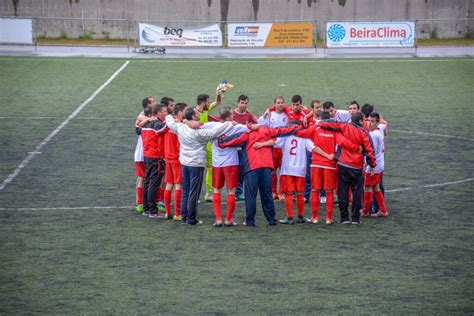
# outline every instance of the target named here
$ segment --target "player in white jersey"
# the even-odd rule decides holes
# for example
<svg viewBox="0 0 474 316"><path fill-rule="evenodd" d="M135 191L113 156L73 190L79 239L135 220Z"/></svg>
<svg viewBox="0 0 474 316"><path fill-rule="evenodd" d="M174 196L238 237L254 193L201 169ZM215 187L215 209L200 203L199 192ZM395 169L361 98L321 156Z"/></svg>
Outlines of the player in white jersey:
<svg viewBox="0 0 474 316"><path fill-rule="evenodd" d="M380 182L384 168L384 136L383 131L378 128L380 120L380 115L376 112L372 112L369 117L369 123L370 135L372 139L374 148L374 155L376 159L376 167L372 169L368 165L365 170L364 189L364 204L362 216L366 218L369 214L369 209L372 202L373 195L374 195L379 207L379 211L373 216L378 216L387 217L387 211L383 195L380 189Z"/></svg>
<svg viewBox="0 0 474 316"><path fill-rule="evenodd" d="M219 148L217 139L212 141L212 176L213 198L213 205L216 219L214 225L219 227L223 225L228 227L238 225L232 218L235 208L236 201L235 192L239 178L239 160L237 147ZM227 189L227 206L225 220L223 221L221 210L221 192L225 182ZM230 107L221 108L220 115L220 119L224 121L233 121L233 111ZM249 131L246 125L237 124L229 131L224 136L230 136L235 134ZM209 122L200 128L213 128L217 122Z"/></svg>
<svg viewBox="0 0 474 316"><path fill-rule="evenodd" d="M145 168L143 151L143 144L142 140L141 135L138 135L137 143L134 156L135 166L135 174L137 178L136 185L136 210L139 214L143 212L143 189L145 174ZM148 120L148 117L151 116L151 108L157 103L153 97L147 97L142 100L142 105L144 110L139 114L135 122L135 127L139 128L142 122Z"/></svg>
<svg viewBox="0 0 474 316"><path fill-rule="evenodd" d="M288 127L289 119L288 114L284 111L285 105L285 101L283 97L279 96L274 99L274 105L269 108L265 112L258 120L258 124L265 126L272 127L270 128ZM272 193L273 199L281 199L281 189L277 190L279 180L278 177L277 170L280 169L281 171L282 157L282 152L281 148L273 147L273 158L274 168L272 172Z"/></svg>
<svg viewBox="0 0 474 316"><path fill-rule="evenodd" d="M298 216L297 222L302 223L306 222L304 215L304 199L303 194L305 186L305 180L307 164L307 159L306 150L311 152L314 148L314 144L310 139L301 138L293 135L280 138L263 143L256 143L257 146L265 145L266 146L274 144L275 147L282 149L282 164L280 172L281 190L285 197L285 202L286 218L279 222L285 224L294 224L293 213L293 194L296 194L296 201ZM300 121L292 120L289 125L300 125Z"/></svg>

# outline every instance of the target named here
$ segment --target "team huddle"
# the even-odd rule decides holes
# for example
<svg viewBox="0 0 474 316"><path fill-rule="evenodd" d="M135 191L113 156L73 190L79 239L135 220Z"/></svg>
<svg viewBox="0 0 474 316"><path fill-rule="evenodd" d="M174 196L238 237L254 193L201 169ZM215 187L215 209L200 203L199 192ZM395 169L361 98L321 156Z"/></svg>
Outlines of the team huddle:
<svg viewBox="0 0 474 316"><path fill-rule="evenodd" d="M388 217L383 194L384 144L388 124L369 103L360 107L356 101L350 102L348 110L338 110L332 102L311 101L310 109L304 106L300 95L292 96L291 106L287 106L283 97L275 98L273 104L258 118L249 111L249 98L244 95L239 96L236 108L221 107L217 117L208 113L220 106L226 89L233 86L223 81L217 88L215 101L211 103L208 94L198 95L196 107L189 107L184 103L175 103L171 97L164 97L159 104L153 97L147 97L142 100L143 112L138 115L135 126L138 138L135 154L136 192L137 212L152 218L161 218L178 221L188 225L203 224L196 214L204 180L206 189L204 200L213 203L215 218L214 226L238 226L233 216L237 200L244 200L246 214L243 225L254 226L258 192L260 193L261 205L265 217L269 224L319 223L319 204L326 203L325 224L333 224L333 211L335 203L339 204L341 224L359 224L361 217ZM284 219L277 221L273 200L284 200L286 215ZM221 195L225 184L227 190L225 215L223 213ZM305 203L309 203L311 212L309 217L305 218ZM295 203L297 217L292 213ZM174 203L171 210L173 191Z"/></svg>

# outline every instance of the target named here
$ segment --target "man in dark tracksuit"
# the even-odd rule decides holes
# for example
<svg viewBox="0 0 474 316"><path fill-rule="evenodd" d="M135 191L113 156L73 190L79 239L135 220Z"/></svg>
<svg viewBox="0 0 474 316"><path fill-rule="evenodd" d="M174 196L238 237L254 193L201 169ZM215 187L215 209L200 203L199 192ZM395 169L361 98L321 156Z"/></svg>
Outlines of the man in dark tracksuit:
<svg viewBox="0 0 474 316"><path fill-rule="evenodd" d="M353 193L352 212L352 224L360 224L360 217L361 203L363 195L363 179L362 170L365 156L368 164L374 169L376 165L374 154L372 141L369 134L363 129L363 115L360 113L354 113L351 119L351 123L321 121L317 124L324 129L342 133L344 137L354 144L363 148L362 153L359 151L351 151L345 148L338 148L338 152L336 156L338 167L338 191L339 205L341 217L341 223L346 224L350 224L348 209L348 191L350 187Z"/></svg>
<svg viewBox="0 0 474 316"><path fill-rule="evenodd" d="M275 129L264 126L260 126L255 130L245 133L241 133L226 137L219 138L218 142L220 147L242 147L242 158L240 161L240 167L244 175L244 185L246 192L245 200L246 208L246 218L244 225L251 226L255 226L256 200L257 192L260 191L261 202L264 215L270 225L277 225L277 220L275 214L274 202L272 196L272 178L273 164L272 147L265 146L260 148L254 147L255 143L267 142L273 138L287 136L292 134L301 127L295 126L284 128L277 128ZM249 126L250 130L253 127Z"/></svg>
<svg viewBox="0 0 474 316"><path fill-rule="evenodd" d="M155 104L152 109L152 116L156 118L155 120L147 122L140 130L143 142L144 152L144 158L146 173L143 190L143 202L144 210L143 215L147 215L151 218L155 218L159 216L157 214L156 195L158 190L164 173L164 134L168 129L164 120L167 110L166 106L162 104Z"/></svg>

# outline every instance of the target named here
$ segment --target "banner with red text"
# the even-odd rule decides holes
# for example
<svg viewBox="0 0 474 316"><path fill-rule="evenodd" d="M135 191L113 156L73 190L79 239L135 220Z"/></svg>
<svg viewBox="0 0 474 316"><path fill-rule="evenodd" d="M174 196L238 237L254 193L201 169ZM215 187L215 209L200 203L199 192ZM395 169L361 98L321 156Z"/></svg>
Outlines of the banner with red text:
<svg viewBox="0 0 474 316"><path fill-rule="evenodd" d="M330 48L343 47L414 47L415 41L415 23L407 21L405 22L328 22L326 26L326 46Z"/></svg>

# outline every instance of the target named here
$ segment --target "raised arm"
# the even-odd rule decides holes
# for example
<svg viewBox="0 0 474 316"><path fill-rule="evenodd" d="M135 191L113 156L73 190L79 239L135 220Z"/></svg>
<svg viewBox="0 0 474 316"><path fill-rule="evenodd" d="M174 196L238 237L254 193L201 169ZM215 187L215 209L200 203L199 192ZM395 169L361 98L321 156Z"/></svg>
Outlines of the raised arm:
<svg viewBox="0 0 474 316"><path fill-rule="evenodd" d="M341 147L350 151L356 152L360 151L361 148L350 141L346 138L340 133L335 133L335 140L337 144Z"/></svg>
<svg viewBox="0 0 474 316"><path fill-rule="evenodd" d="M296 136L304 138L312 139L313 138L316 126L311 126L311 127L299 130L295 133L295 137Z"/></svg>
<svg viewBox="0 0 474 316"><path fill-rule="evenodd" d="M279 137L282 137L291 135L295 134L295 132L301 129L301 126L295 125L293 126L287 127L273 128L269 128L271 138Z"/></svg>
<svg viewBox="0 0 474 316"><path fill-rule="evenodd" d="M172 115L167 115L165 118L165 122L168 128L172 131L176 133L177 131L177 122L176 124L175 120Z"/></svg>
<svg viewBox="0 0 474 316"><path fill-rule="evenodd" d="M205 140L209 141L218 137L222 135L231 129L233 126L232 122L224 122L226 123L219 124L219 126L209 129L200 129L196 130L198 136Z"/></svg>

